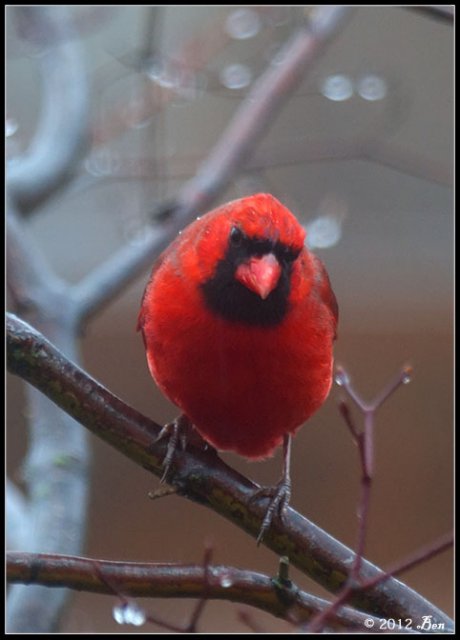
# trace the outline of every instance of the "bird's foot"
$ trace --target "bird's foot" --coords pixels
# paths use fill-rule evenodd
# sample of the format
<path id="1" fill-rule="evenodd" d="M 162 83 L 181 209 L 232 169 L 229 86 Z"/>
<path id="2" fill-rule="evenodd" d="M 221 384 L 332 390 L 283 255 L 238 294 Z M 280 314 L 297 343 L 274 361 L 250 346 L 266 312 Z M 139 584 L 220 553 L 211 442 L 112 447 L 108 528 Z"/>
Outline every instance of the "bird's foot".
<path id="1" fill-rule="evenodd" d="M 283 477 L 276 485 L 269 487 L 263 487 L 255 491 L 250 500 L 257 500 L 260 498 L 270 497 L 270 501 L 263 520 L 257 539 L 257 545 L 259 545 L 272 523 L 275 514 L 282 518 L 289 504 L 291 493 L 291 483 L 289 477 Z"/>
<path id="2" fill-rule="evenodd" d="M 184 451 L 187 444 L 188 434 L 193 427 L 188 418 L 184 415 L 181 415 L 172 422 L 165 425 L 161 430 L 158 436 L 154 441 L 155 443 L 165 438 L 168 438 L 167 451 L 162 463 L 164 471 L 162 476 L 159 482 L 164 483 L 170 471 L 173 458 L 179 444 Z"/>
<path id="3" fill-rule="evenodd" d="M 166 424 L 161 430 L 159 434 L 154 441 L 155 443 L 163 439 L 168 438 L 166 454 L 163 460 L 162 465 L 164 471 L 160 480 L 161 483 L 165 483 L 171 469 L 173 459 L 179 445 L 184 452 L 188 444 L 202 450 L 211 451 L 216 453 L 214 447 L 205 441 L 195 428 L 193 424 L 184 413 L 176 418 L 173 422 Z"/>

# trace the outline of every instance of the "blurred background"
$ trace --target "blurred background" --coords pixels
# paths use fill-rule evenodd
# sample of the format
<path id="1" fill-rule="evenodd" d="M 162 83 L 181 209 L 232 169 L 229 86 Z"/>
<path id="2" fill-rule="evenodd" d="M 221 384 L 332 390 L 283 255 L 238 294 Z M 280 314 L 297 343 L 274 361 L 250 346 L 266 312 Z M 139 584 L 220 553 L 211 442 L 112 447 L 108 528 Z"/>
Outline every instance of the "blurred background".
<path id="1" fill-rule="evenodd" d="M 272 192 L 306 224 L 309 243 L 326 264 L 341 310 L 335 361 L 345 366 L 361 396 L 371 400 L 407 362 L 415 368 L 412 383 L 398 390 L 377 415 L 376 462 L 366 557 L 384 568 L 452 528 L 453 230 L 452 166 L 453 162 L 453 7 L 432 8 L 362 7 L 355 9 L 289 99 L 217 202 L 261 191 Z M 309 19 L 310 6 L 94 6 L 50 7 L 73 26 L 67 37 L 79 48 L 78 60 L 87 83 L 89 115 L 83 150 L 65 185 L 28 212 L 27 227 L 54 270 L 69 283 L 77 282 L 124 244 L 142 244 L 152 212 L 174 198 L 181 186 L 195 174 L 261 73 L 270 65 L 283 64 L 282 45 Z M 174 496 L 151 502 L 146 494 L 157 486 L 157 479 L 90 435 L 93 452 L 88 533 L 84 556 L 117 560 L 200 563 L 206 541 L 214 541 L 214 562 L 275 574 L 277 557 L 213 512 Z M 341 389 L 335 385 L 326 404 L 296 436 L 293 452 L 293 507 L 347 545 L 355 545 L 359 469 L 357 451 L 336 408 Z M 148 269 L 90 321 L 80 341 L 83 365 L 90 374 L 132 406 L 161 423 L 171 420 L 177 413 L 154 386 L 147 369 L 142 341 L 135 328 L 140 299 L 149 274 Z M 26 152 L 34 138 L 41 111 L 43 38 L 32 38 L 12 6 L 7 8 L 7 85 L 6 152 L 10 167 Z M 111 616 L 115 598 L 79 593 L 74 596 L 61 630 L 68 632 L 131 632 L 137 629 L 118 625 Z M 452 615 L 452 555 L 449 551 L 405 574 L 401 579 Z M 23 385 L 18 378 L 8 377 L 8 476 L 22 487 L 21 465 L 28 445 Z M 199 628 L 208 632 L 247 631 L 234 604 L 209 602 Z M 279 478 L 281 458 L 250 464 L 230 453 L 221 457 L 257 482 L 270 484 Z M 150 610 L 177 622 L 192 610 L 193 601 L 153 600 L 142 603 Z M 255 611 L 252 616 L 265 631 L 290 631 L 288 625 Z M 301 588 L 325 596 L 325 592 L 294 569 L 291 574 Z M 138 632 L 160 631 L 150 625 Z"/>

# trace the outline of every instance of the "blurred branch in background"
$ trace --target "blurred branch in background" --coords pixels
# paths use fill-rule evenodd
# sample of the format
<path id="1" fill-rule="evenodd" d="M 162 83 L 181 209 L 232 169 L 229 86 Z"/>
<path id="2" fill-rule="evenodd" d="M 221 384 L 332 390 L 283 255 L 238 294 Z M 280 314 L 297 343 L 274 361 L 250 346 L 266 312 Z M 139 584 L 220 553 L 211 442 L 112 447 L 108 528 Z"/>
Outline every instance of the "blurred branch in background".
<path id="1" fill-rule="evenodd" d="M 316 17 L 309 27 L 301 28 L 286 46 L 283 54 L 284 64 L 276 66 L 269 66 L 254 85 L 205 161 L 198 169 L 196 175 L 181 188 L 174 202 L 169 204 L 170 213 L 162 227 L 155 226 L 148 232 L 142 244 L 123 247 L 108 260 L 87 276 L 74 290 L 82 321 L 114 296 L 145 268 L 155 254 L 159 253 L 185 224 L 212 204 L 237 171 L 242 171 L 253 149 L 264 132 L 273 121 L 287 98 L 294 92 L 308 67 L 316 60 L 329 39 L 342 24 L 349 12 L 344 8 L 328 7 L 317 11 Z"/>
<path id="2" fill-rule="evenodd" d="M 39 119 L 34 137 L 26 151 L 8 163 L 7 176 L 9 195 L 22 210 L 31 210 L 41 201 L 53 194 L 58 187 L 71 178 L 71 171 L 84 152 L 88 138 L 88 82 L 84 61 L 83 49 L 69 13 L 69 9 L 63 6 L 28 6 L 13 7 L 9 6 L 8 17 L 16 22 L 18 32 L 29 45 L 39 52 L 38 59 L 42 94 Z"/>
<path id="3" fill-rule="evenodd" d="M 454 10 L 455 5 L 424 5 L 418 6 L 405 7 L 411 10 L 420 12 L 433 19 L 442 20 L 450 23 L 454 22 L 455 11 Z"/>
<path id="4" fill-rule="evenodd" d="M 269 69 L 259 79 L 219 141 L 194 178 L 182 188 L 164 225 L 151 229 L 141 247 L 123 248 L 82 282 L 72 287 L 55 274 L 29 234 L 29 230 L 19 214 L 36 212 L 38 204 L 50 199 L 72 174 L 87 143 L 89 134 L 87 79 L 82 50 L 67 7 L 8 7 L 9 20 L 14 17 L 21 37 L 39 53 L 43 97 L 38 125 L 27 151 L 8 161 L 7 185 L 10 202 L 8 214 L 8 287 L 17 309 L 76 363 L 80 358 L 77 339 L 83 321 L 125 287 L 186 222 L 213 202 L 237 170 L 242 170 L 246 159 L 287 98 L 293 93 L 304 73 L 317 59 L 331 37 L 339 30 L 350 10 L 343 7 L 318 7 L 312 13 L 308 27 L 302 27 L 286 47 L 283 64 Z M 28 387 L 29 445 L 24 471 L 27 496 L 21 501 L 27 512 L 28 550 L 78 554 L 83 545 L 87 502 L 89 457 L 85 433 L 35 389 Z M 48 632 L 57 630 L 67 598 L 66 592 L 60 589 L 51 593 L 39 586 L 14 585 L 10 592 L 8 602 L 8 627 L 10 632 Z"/>
<path id="5" fill-rule="evenodd" d="M 77 428 L 73 420 L 64 414 L 44 396 L 29 386 L 25 388 L 29 433 L 28 452 L 22 468 L 27 495 L 24 499 L 26 522 L 22 530 L 27 539 L 26 549 L 32 551 L 51 551 L 59 553 L 79 553 L 83 547 L 88 493 L 89 452 L 87 446 L 87 435 Z M 77 328 L 72 306 L 65 283 L 53 273 L 29 234 L 27 227 L 10 205 L 7 217 L 7 278 L 12 297 L 21 313 L 47 334 L 75 362 L 80 361 L 76 342 Z M 57 590 L 50 594 L 44 587 L 17 585 L 10 590 L 8 601 L 8 621 L 10 631 L 49 631 L 56 628 L 63 607 L 68 598 L 65 590 Z"/>

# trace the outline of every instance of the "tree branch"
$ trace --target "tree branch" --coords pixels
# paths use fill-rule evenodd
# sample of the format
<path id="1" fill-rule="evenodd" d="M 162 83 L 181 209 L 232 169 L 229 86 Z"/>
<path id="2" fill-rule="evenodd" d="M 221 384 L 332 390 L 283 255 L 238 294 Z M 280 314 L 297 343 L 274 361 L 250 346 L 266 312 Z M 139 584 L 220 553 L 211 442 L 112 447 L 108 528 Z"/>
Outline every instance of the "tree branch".
<path id="1" fill-rule="evenodd" d="M 330 606 L 329 602 L 306 593 L 292 584 L 283 588 L 275 578 L 245 569 L 216 565 L 211 566 L 146 563 L 120 562 L 50 554 L 35 554 L 8 552 L 7 557 L 7 580 L 12 583 L 38 584 L 50 587 L 64 586 L 75 590 L 126 597 L 193 598 L 225 600 L 251 606 L 297 624 L 308 622 L 312 617 Z M 370 616 L 349 607 L 342 607 L 330 621 L 330 626 L 338 630 L 366 630 L 365 622 Z M 374 629 L 378 630 L 380 619 L 373 616 Z"/>
<path id="2" fill-rule="evenodd" d="M 350 597 L 356 590 L 365 591 L 369 586 L 381 583 L 389 577 L 391 572 L 364 582 L 361 577 L 361 565 L 363 558 L 368 528 L 368 518 L 374 466 L 374 424 L 376 412 L 384 403 L 401 385 L 406 384 L 411 380 L 412 368 L 406 365 L 390 383 L 379 392 L 371 402 L 364 402 L 352 385 L 348 373 L 341 367 L 337 367 L 335 378 L 336 383 L 343 387 L 348 395 L 358 407 L 364 419 L 364 427 L 361 432 L 356 428 L 347 404 L 343 399 L 339 404 L 339 410 L 342 415 L 355 443 L 358 447 L 361 471 L 361 494 L 359 499 L 357 512 L 358 518 L 358 539 L 356 547 L 356 554 L 346 582 L 329 608 L 323 611 L 313 618 L 308 627 L 310 633 L 317 632 L 324 628 L 325 622 L 342 606 L 349 601 Z M 416 556 L 417 563 L 446 548 L 445 540 L 442 545 Z M 412 566 L 410 562 L 407 566 Z"/>
<path id="3" fill-rule="evenodd" d="M 161 429 L 158 425 L 128 406 L 67 359 L 40 334 L 15 316 L 8 314 L 7 325 L 8 367 L 11 372 L 20 376 L 35 386 L 87 428 L 137 463 L 158 476 L 162 475 L 162 463 L 166 448 L 163 442 L 153 442 Z M 263 506 L 251 499 L 257 486 L 222 462 L 216 454 L 191 447 L 187 452 L 178 451 L 174 459 L 171 471 L 171 481 L 182 495 L 212 509 L 237 525 L 255 538 L 259 531 L 264 512 Z M 292 564 L 333 592 L 339 591 L 346 581 L 353 552 L 289 507 L 282 523 L 276 518 L 263 543 L 280 555 L 288 555 Z M 434 622 L 444 623 L 448 629 L 452 629 L 452 622 L 445 614 L 414 591 L 394 578 L 390 578 L 382 585 L 377 585 L 364 593 L 354 593 L 350 601 L 354 606 L 386 618 L 411 618 L 415 623 L 427 615 L 432 615 Z M 370 580 L 383 572 L 364 559 L 361 566 L 362 580 Z"/>

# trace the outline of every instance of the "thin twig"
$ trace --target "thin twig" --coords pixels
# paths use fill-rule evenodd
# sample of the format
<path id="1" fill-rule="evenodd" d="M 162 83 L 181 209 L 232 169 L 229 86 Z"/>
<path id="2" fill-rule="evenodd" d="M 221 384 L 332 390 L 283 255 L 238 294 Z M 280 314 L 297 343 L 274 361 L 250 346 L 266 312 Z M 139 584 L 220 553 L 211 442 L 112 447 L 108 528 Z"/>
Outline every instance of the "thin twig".
<path id="1" fill-rule="evenodd" d="M 383 583 L 390 578 L 398 575 L 438 555 L 449 548 L 453 546 L 453 534 L 449 533 L 442 536 L 435 541 L 425 546 L 413 553 L 403 560 L 393 564 L 385 573 L 366 581 L 356 579 L 347 583 L 343 590 L 329 607 L 314 617 L 307 627 L 309 632 L 319 631 L 324 628 L 325 623 L 335 616 L 340 609 L 350 598 L 353 593 L 359 592 L 364 593 L 370 588 Z M 414 629 L 416 628 L 428 630 L 436 628 L 432 623 L 430 614 L 426 614 L 425 619 L 414 624 Z M 442 623 L 438 630 L 448 631 Z M 413 622 L 409 617 L 407 621 Z"/>
<path id="2" fill-rule="evenodd" d="M 402 560 L 393 564 L 384 574 L 367 581 L 363 582 L 359 585 L 360 590 L 366 589 L 382 583 L 390 577 L 399 575 L 432 558 L 453 546 L 453 535 L 451 532 L 441 536 L 436 540 L 420 548 Z"/>
<path id="3" fill-rule="evenodd" d="M 362 432 L 358 431 L 351 417 L 350 409 L 345 401 L 341 400 L 339 404 L 339 410 L 345 421 L 354 441 L 358 445 L 361 471 L 361 491 L 358 504 L 358 537 L 355 556 L 346 582 L 329 609 L 322 612 L 312 620 L 308 627 L 309 632 L 316 632 L 321 630 L 331 615 L 335 615 L 336 611 L 351 598 L 358 585 L 362 584 L 361 577 L 361 571 L 368 528 L 368 518 L 374 466 L 374 422 L 376 412 L 393 393 L 402 385 L 410 381 L 412 374 L 412 368 L 406 365 L 390 383 L 384 387 L 371 402 L 365 402 L 351 384 L 350 375 L 341 367 L 336 368 L 336 383 L 342 387 L 360 410 L 364 419 L 364 427 Z M 378 584 L 385 579 L 380 576 L 367 582 Z"/>
<path id="4" fill-rule="evenodd" d="M 211 590 L 211 580 L 212 570 L 210 566 L 212 558 L 213 549 L 209 544 L 205 550 L 203 561 L 203 575 L 204 587 L 203 594 L 191 615 L 190 620 L 185 629 L 186 632 L 195 633 L 197 629 L 197 625 L 206 604 L 210 596 Z"/>

